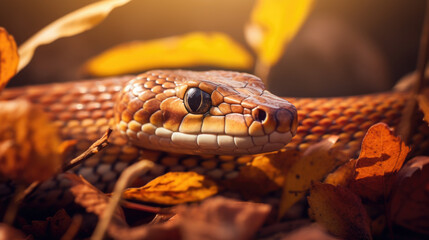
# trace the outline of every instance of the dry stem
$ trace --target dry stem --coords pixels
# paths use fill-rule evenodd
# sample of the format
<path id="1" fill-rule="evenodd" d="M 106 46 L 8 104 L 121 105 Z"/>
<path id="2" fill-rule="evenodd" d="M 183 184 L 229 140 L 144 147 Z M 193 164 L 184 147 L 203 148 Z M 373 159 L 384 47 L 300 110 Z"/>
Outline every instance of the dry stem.
<path id="1" fill-rule="evenodd" d="M 99 221 L 93 234 L 91 237 L 92 240 L 101 240 L 104 236 L 108 226 L 119 203 L 122 197 L 123 191 L 136 176 L 143 174 L 150 170 L 154 165 L 154 163 L 148 160 L 141 160 L 125 169 L 119 178 L 115 186 L 112 196 L 109 201 L 108 205 L 103 214 L 103 215 Z"/>

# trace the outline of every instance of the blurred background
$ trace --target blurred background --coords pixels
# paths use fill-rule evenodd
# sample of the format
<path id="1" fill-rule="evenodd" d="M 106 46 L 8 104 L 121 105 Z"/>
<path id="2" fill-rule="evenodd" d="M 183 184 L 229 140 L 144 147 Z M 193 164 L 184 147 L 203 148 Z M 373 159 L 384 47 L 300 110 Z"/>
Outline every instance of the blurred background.
<path id="1" fill-rule="evenodd" d="M 311 14 L 280 60 L 272 69 L 269 79 L 271 91 L 281 96 L 335 96 L 368 93 L 389 90 L 398 79 L 415 69 L 421 30 L 425 7 L 425 0 L 406 1 L 402 0 L 317 0 Z M 17 86 L 76 80 L 91 77 L 84 74 L 81 67 L 86 60 L 117 44 L 134 40 L 146 40 L 182 34 L 194 31 L 218 31 L 226 33 L 246 47 L 243 30 L 254 3 L 254 0 L 165 0 L 161 1 L 149 0 L 135 0 L 124 6 L 115 9 L 107 19 L 93 29 L 73 37 L 61 39 L 51 44 L 38 48 L 34 57 L 30 64 L 11 80 L 8 86 Z M 95 1 L 87 0 L 39 0 L 35 1 L 21 0 L 0 0 L 0 26 L 4 27 L 12 34 L 19 45 L 43 27 L 62 16 Z M 208 66 L 195 68 L 199 70 L 213 69 Z M 246 71 L 252 73 L 253 68 Z"/>

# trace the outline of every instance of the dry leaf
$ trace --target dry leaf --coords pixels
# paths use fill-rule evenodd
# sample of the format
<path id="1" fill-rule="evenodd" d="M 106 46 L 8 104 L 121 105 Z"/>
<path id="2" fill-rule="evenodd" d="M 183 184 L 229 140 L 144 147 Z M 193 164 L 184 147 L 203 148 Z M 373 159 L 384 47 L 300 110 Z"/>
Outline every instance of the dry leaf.
<path id="1" fill-rule="evenodd" d="M 137 72 L 144 70 L 156 68 L 170 68 L 200 66 L 214 66 L 223 68 L 244 69 L 250 68 L 252 61 L 251 55 L 241 46 L 225 34 L 213 32 L 213 33 L 194 32 L 188 34 L 153 40 L 127 43 L 116 46 L 93 58 L 85 64 L 85 68 L 90 74 L 98 76 L 106 76 Z"/>
<path id="2" fill-rule="evenodd" d="M 370 219 L 361 201 L 361 199 L 348 189 L 340 186 L 335 186 L 328 184 L 318 183 L 314 183 L 310 190 L 310 194 L 307 199 L 310 207 L 309 211 L 311 217 L 333 234 L 344 239 L 372 239 L 370 227 Z"/>
<path id="3" fill-rule="evenodd" d="M 283 216 L 289 208 L 304 196 L 306 192 L 311 186 L 311 182 L 320 180 L 341 163 L 331 151 L 333 145 L 334 145 L 338 138 L 337 136 L 333 136 L 309 147 L 298 161 L 296 161 L 286 173 L 282 196 L 279 211 L 279 219 Z"/>
<path id="4" fill-rule="evenodd" d="M 327 175 L 327 176 L 324 181 L 324 183 L 327 183 L 336 186 L 340 185 L 346 187 L 344 186 L 348 186 L 349 182 L 353 179 L 354 179 L 356 171 L 355 172 L 356 160 L 353 159 L 348 162 L 344 164 L 337 169 L 333 172 Z"/>
<path id="5" fill-rule="evenodd" d="M 250 20 L 245 29 L 246 40 L 256 53 L 261 62 L 268 66 L 275 64 L 283 53 L 286 46 L 293 38 L 306 18 L 311 9 L 313 2 L 312 0 L 302 0 L 298 1 L 290 0 L 258 0 L 255 4 L 251 14 Z"/>
<path id="6" fill-rule="evenodd" d="M 424 156 L 420 156 L 414 158 L 407 162 L 404 166 L 398 173 L 395 186 L 389 205 L 391 210 L 391 220 L 400 225 L 417 232 L 425 234 L 429 234 L 429 157 Z"/>
<path id="7" fill-rule="evenodd" d="M 0 240 L 22 240 L 27 239 L 24 234 L 20 231 L 4 223 L 0 223 Z"/>
<path id="8" fill-rule="evenodd" d="M 179 205 L 172 210 L 178 214 L 168 221 L 160 224 L 151 224 L 130 228 L 111 224 L 108 230 L 111 237 L 115 239 L 148 239 L 152 240 L 163 239 L 178 240 L 183 239 L 192 240 L 196 239 L 229 240 L 239 240 L 250 239 L 264 222 L 271 209 L 269 205 L 249 202 L 241 202 L 220 197 L 208 198 L 198 205 Z"/>
<path id="9" fill-rule="evenodd" d="M 386 124 L 382 123 L 379 123 L 372 126 L 367 132 L 363 140 L 361 151 L 356 164 L 356 176 L 350 183 L 350 187 L 356 194 L 376 202 L 380 197 L 385 196 L 390 192 L 392 181 L 393 180 L 392 175 L 401 168 L 407 155 L 410 150 L 400 138 L 395 136 Z"/>
<path id="10" fill-rule="evenodd" d="M 32 105 L 27 101 L 18 99 L 13 101 L 0 102 L 0 166 L 0 173 L 7 178 L 15 180 L 19 182 L 30 183 L 34 181 L 48 179 L 60 169 L 62 163 L 61 142 L 58 130 L 43 111 L 38 106 Z"/>
<path id="11" fill-rule="evenodd" d="M 423 113 L 424 114 L 424 118 L 423 118 L 426 123 L 429 123 L 429 89 L 425 89 L 424 91 L 417 96 L 418 104 L 420 109 Z"/>
<path id="12" fill-rule="evenodd" d="M 192 172 L 170 172 L 158 177 L 140 188 L 132 188 L 125 190 L 123 197 L 126 199 L 130 199 L 161 204 L 178 204 L 188 202 L 200 201 L 217 193 L 218 192 L 218 188 L 215 182 L 206 178 L 205 176 Z"/>
<path id="13" fill-rule="evenodd" d="M 200 206 L 178 206 L 177 211 L 177 218 L 175 219 L 181 226 L 182 239 L 193 240 L 205 239 L 220 240 L 242 240 L 251 239 L 264 222 L 271 209 L 270 205 L 247 202 L 241 202 L 220 197 L 216 197 L 205 200 Z"/>
<path id="14" fill-rule="evenodd" d="M 108 203 L 109 199 L 105 194 L 85 180 L 83 177 L 70 173 L 64 173 L 64 177 L 71 180 L 71 184 L 70 191 L 75 198 L 75 202 L 86 209 L 87 212 L 94 213 L 101 218 Z M 125 217 L 123 212 L 121 208 L 117 208 L 114 217 L 121 222 L 125 222 Z"/>
<path id="15" fill-rule="evenodd" d="M 37 239 L 60 239 L 64 234 L 67 230 L 72 222 L 71 218 L 63 208 L 61 208 L 51 217 L 47 217 L 46 220 L 37 220 L 31 221 L 31 224 L 23 225 L 22 229 L 28 234 L 34 235 Z"/>
<path id="16" fill-rule="evenodd" d="M 41 45 L 48 44 L 60 38 L 76 35 L 92 28 L 101 22 L 115 8 L 124 5 L 132 0 L 105 0 L 103 1 L 99 1 L 88 5 L 62 17 L 53 22 L 38 32 L 20 46 L 18 50 L 20 58 L 18 69 L 19 72 L 30 62 L 36 48 Z"/>
<path id="17" fill-rule="evenodd" d="M 16 73 L 19 59 L 17 49 L 16 43 L 12 35 L 9 35 L 7 31 L 4 28 L 0 27 L 0 93 L 8 82 Z"/>
<path id="18" fill-rule="evenodd" d="M 240 168 L 239 176 L 230 180 L 225 180 L 222 184 L 228 189 L 239 193 L 247 199 L 256 199 L 280 188 L 283 186 L 285 179 L 285 170 L 294 162 L 298 160 L 300 156 L 298 151 L 292 150 L 288 150 L 286 151 L 282 151 L 254 156 L 253 160 L 246 165 Z"/>

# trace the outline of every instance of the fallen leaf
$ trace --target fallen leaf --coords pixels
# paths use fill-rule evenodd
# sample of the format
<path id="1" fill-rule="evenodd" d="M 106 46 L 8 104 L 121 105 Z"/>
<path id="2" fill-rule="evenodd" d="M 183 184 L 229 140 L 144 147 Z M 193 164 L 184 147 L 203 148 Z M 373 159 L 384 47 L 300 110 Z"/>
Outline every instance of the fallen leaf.
<path id="1" fill-rule="evenodd" d="M 176 240 L 183 239 L 192 240 L 196 239 L 227 240 L 239 240 L 250 239 L 264 222 L 270 211 L 271 207 L 266 204 L 247 202 L 241 202 L 221 197 L 215 197 L 204 200 L 201 204 L 195 205 L 181 205 L 174 207 L 172 211 L 178 213 L 168 221 L 160 224 L 150 224 L 132 228 L 111 224 L 108 229 L 110 237 L 117 239 L 148 239 L 152 240 L 165 239 Z"/>
<path id="2" fill-rule="evenodd" d="M 319 183 L 315 182 L 310 189 L 310 195 L 307 197 L 310 208 L 309 210 L 310 216 L 334 235 L 344 239 L 372 239 L 370 227 L 370 219 L 362 203 L 360 198 L 348 189 L 341 186 L 334 186 L 329 184 Z"/>
<path id="3" fill-rule="evenodd" d="M 285 151 L 281 151 L 272 153 L 256 155 L 248 164 L 240 168 L 239 176 L 230 180 L 225 180 L 222 184 L 226 189 L 238 192 L 247 199 L 251 199 L 256 200 L 261 197 L 282 187 L 285 180 L 285 172 L 295 161 L 299 160 L 300 155 L 298 151 L 292 150 Z"/>
<path id="4" fill-rule="evenodd" d="M 336 186 L 340 185 L 346 187 L 344 186 L 348 186 L 349 182 L 353 179 L 354 179 L 356 171 L 355 172 L 356 160 L 353 159 L 338 168 L 333 172 L 327 175 L 327 176 L 324 181 L 324 183 L 327 183 Z"/>
<path id="5" fill-rule="evenodd" d="M 350 189 L 360 196 L 376 202 L 381 196 L 386 196 L 390 191 L 393 180 L 392 176 L 401 168 L 410 149 L 410 148 L 405 145 L 398 136 L 397 138 L 385 123 L 378 123 L 369 128 L 363 140 L 360 154 L 356 164 L 356 175 L 349 185 Z"/>
<path id="6" fill-rule="evenodd" d="M 394 189 L 389 204 L 391 215 L 391 220 L 397 224 L 417 232 L 425 234 L 429 234 L 429 157 L 423 156 L 419 156 L 408 161 L 398 173 Z"/>
<path id="7" fill-rule="evenodd" d="M 176 210 L 177 214 L 176 222 L 179 222 L 183 239 L 192 240 L 206 239 L 219 240 L 242 240 L 251 239 L 264 222 L 271 209 L 270 205 L 250 202 L 241 202 L 221 197 L 216 197 L 205 200 L 200 206 L 178 206 Z"/>
<path id="8" fill-rule="evenodd" d="M 12 101 L 6 101 L 0 102 L 1 107 L 0 112 L 0 173 L 7 178 L 23 183 L 31 183 L 38 180 L 42 181 L 48 179 L 60 169 L 62 163 L 61 142 L 58 130 L 50 120 L 40 107 L 31 104 L 27 101 L 19 99 Z"/>
<path id="9" fill-rule="evenodd" d="M 284 240 L 332 240 L 336 240 L 340 239 L 333 236 L 326 232 L 326 230 L 318 224 L 313 224 L 308 226 L 300 228 L 294 231 L 281 239 Z"/>
<path id="10" fill-rule="evenodd" d="M 245 49 L 225 34 L 216 32 L 211 33 L 193 32 L 188 34 L 147 41 L 138 41 L 122 44 L 114 47 L 89 60 L 84 66 L 87 72 L 93 75 L 100 76 L 106 76 L 137 72 L 144 70 L 156 68 L 170 68 L 200 66 L 214 66 L 223 68 L 244 69 L 250 69 L 252 62 L 252 57 Z"/>
<path id="11" fill-rule="evenodd" d="M 16 43 L 12 35 L 8 34 L 5 28 L 0 27 L 0 93 L 8 82 L 16 73 L 19 59 L 17 49 Z"/>
<path id="12" fill-rule="evenodd" d="M 46 220 L 35 220 L 28 224 L 22 226 L 22 229 L 28 234 L 32 235 L 38 239 L 60 239 L 68 229 L 72 221 L 70 217 L 65 210 L 61 208 L 51 217 L 47 217 Z"/>
<path id="13" fill-rule="evenodd" d="M 426 123 L 429 123 L 429 89 L 424 89 L 424 91 L 417 96 L 418 104 L 420 109 L 423 113 L 424 114 L 424 118 L 423 118 Z"/>
<path id="14" fill-rule="evenodd" d="M 285 178 L 279 211 L 279 218 L 283 217 L 287 210 L 300 199 L 303 198 L 306 192 L 311 187 L 311 182 L 320 180 L 324 177 L 337 166 L 341 164 L 342 162 L 336 158 L 334 153 L 330 151 L 338 139 L 338 136 L 333 136 L 309 147 L 299 159 L 291 167 L 286 173 Z"/>
<path id="15" fill-rule="evenodd" d="M 20 231 L 4 223 L 0 223 L 0 240 L 22 240 L 27 239 L 24 234 Z"/>
<path id="16" fill-rule="evenodd" d="M 156 178 L 141 188 L 132 188 L 125 190 L 123 196 L 125 199 L 129 199 L 168 205 L 177 204 L 188 202 L 200 201 L 217 193 L 218 192 L 218 188 L 215 182 L 206 178 L 205 176 L 192 172 L 170 172 Z"/>
<path id="17" fill-rule="evenodd" d="M 105 210 L 109 200 L 108 196 L 92 185 L 82 177 L 71 173 L 64 173 L 64 177 L 71 181 L 70 193 L 71 192 L 75 198 L 74 201 L 81 206 L 85 208 L 87 212 L 96 214 L 99 218 L 103 217 L 104 210 Z M 121 208 L 117 208 L 114 217 L 121 222 L 125 222 L 125 217 L 123 212 Z"/>
<path id="18" fill-rule="evenodd" d="M 259 0 L 255 3 L 250 19 L 245 28 L 245 34 L 246 40 L 256 53 L 261 62 L 265 65 L 270 66 L 275 64 L 283 53 L 285 48 L 295 35 L 311 10 L 313 4 L 313 0 L 304 0 L 300 1 L 288 0 Z"/>
<path id="19" fill-rule="evenodd" d="M 132 0 L 105 0 L 93 3 L 70 13 L 53 22 L 38 32 L 20 46 L 18 50 L 20 58 L 18 67 L 18 71 L 22 70 L 26 65 L 30 62 L 36 48 L 41 45 L 48 44 L 60 38 L 76 35 L 92 28 L 98 24 L 107 17 L 110 12 L 115 8 L 124 5 Z"/>

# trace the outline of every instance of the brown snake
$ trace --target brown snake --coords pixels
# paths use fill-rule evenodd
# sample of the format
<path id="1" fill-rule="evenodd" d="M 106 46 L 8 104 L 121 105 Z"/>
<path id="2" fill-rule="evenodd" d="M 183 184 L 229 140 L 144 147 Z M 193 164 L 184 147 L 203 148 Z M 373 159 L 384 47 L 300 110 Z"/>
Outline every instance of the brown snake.
<path id="1" fill-rule="evenodd" d="M 376 122 L 385 122 L 392 127 L 398 124 L 405 102 L 410 95 L 404 93 L 394 92 L 352 97 L 310 99 L 280 98 L 266 91 L 261 80 L 250 74 L 222 71 L 196 72 L 186 71 L 150 71 L 134 77 L 128 76 L 99 80 L 47 85 L 10 89 L 3 92 L 0 99 L 11 99 L 22 97 L 42 106 L 60 129 L 64 139 L 78 139 L 75 151 L 76 155 L 83 151 L 110 127 L 115 129 L 109 141 L 111 145 L 73 170 L 104 191 L 110 191 L 122 170 L 134 162 L 143 158 L 156 162 L 157 166 L 151 173 L 141 177 L 141 181 L 145 182 L 168 171 L 193 171 L 218 179 L 231 179 L 236 178 L 241 167 L 252 162 L 254 154 L 291 149 L 305 150 L 309 146 L 333 134 L 340 136 L 336 146 L 349 156 L 355 156 L 359 150 L 362 139 L 367 129 Z M 63 198 L 63 189 L 68 185 L 62 180 L 47 182 L 42 188 L 52 190 L 49 199 Z M 413 144 L 425 149 L 429 144 L 427 129 L 415 134 L 411 140 Z M 7 194 L 7 190 L 0 188 L 0 196 Z M 39 195 L 39 201 L 46 201 L 46 197 Z"/>

